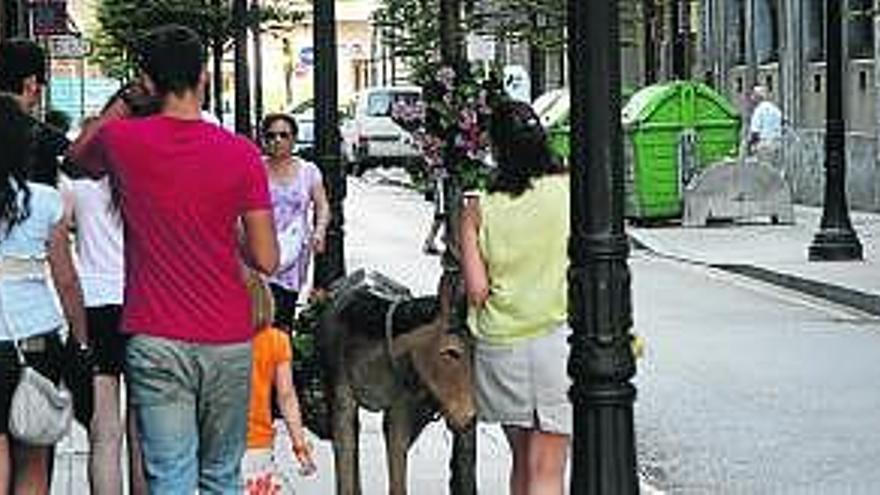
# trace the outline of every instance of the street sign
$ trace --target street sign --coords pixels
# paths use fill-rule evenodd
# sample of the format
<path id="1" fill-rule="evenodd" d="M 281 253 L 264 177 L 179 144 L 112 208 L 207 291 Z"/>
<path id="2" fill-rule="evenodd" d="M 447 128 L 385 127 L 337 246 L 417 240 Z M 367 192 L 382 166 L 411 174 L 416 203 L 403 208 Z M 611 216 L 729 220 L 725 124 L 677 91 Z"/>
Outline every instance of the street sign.
<path id="1" fill-rule="evenodd" d="M 91 52 L 91 44 L 80 36 L 67 34 L 69 35 L 63 35 L 53 36 L 49 38 L 49 50 L 52 57 L 57 59 L 68 58 L 76 59 L 88 56 Z"/>
<path id="2" fill-rule="evenodd" d="M 496 45 L 494 37 L 486 35 L 472 34 L 467 35 L 466 45 L 467 59 L 470 61 L 484 61 L 489 62 L 493 61 L 495 57 Z"/>
<path id="3" fill-rule="evenodd" d="M 512 99 L 529 103 L 531 100 L 531 83 L 528 71 L 522 65 L 506 65 L 503 70 L 503 83 L 505 91 Z"/>
<path id="4" fill-rule="evenodd" d="M 44 36 L 62 34 L 68 33 L 68 24 L 67 5 L 66 0 L 45 0 L 41 1 L 33 1 L 28 5 L 32 13 L 33 33 L 38 36 Z"/>

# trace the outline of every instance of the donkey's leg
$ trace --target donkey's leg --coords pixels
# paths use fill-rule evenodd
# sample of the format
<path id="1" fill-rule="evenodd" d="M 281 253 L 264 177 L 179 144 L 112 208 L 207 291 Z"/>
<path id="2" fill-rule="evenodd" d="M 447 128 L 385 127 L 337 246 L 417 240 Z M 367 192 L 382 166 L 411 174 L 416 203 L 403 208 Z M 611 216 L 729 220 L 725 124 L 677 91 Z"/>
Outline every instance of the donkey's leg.
<path id="1" fill-rule="evenodd" d="M 335 463 L 337 495 L 361 495 L 361 486 L 359 470 L 359 431 L 358 408 L 353 391 L 346 381 L 343 380 L 333 386 L 333 444 Z"/>
<path id="2" fill-rule="evenodd" d="M 407 455 L 409 446 L 413 440 L 414 435 L 413 428 L 413 406 L 408 397 L 398 397 L 384 413 L 383 420 L 383 426 L 388 467 L 389 495 L 405 495 L 407 491 Z"/>

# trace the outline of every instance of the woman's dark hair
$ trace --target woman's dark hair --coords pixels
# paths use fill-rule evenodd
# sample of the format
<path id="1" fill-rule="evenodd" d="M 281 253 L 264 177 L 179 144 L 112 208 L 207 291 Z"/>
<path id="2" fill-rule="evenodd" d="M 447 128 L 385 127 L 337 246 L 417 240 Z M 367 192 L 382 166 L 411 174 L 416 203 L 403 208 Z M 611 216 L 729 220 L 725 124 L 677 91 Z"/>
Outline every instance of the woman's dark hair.
<path id="1" fill-rule="evenodd" d="M 3 152 L 4 157 L 0 162 L 0 221 L 7 236 L 11 228 L 26 219 L 30 214 L 30 202 L 31 192 L 26 182 L 33 143 L 32 128 L 33 124 L 31 119 L 23 112 L 18 101 L 8 94 L 0 94 L 0 148 Z M 23 198 L 19 199 L 20 190 L 23 194 Z"/>
<path id="2" fill-rule="evenodd" d="M 261 126 L 261 135 L 265 135 L 273 124 L 278 121 L 285 121 L 291 129 L 293 136 L 298 135 L 298 126 L 294 117 L 288 114 L 282 113 L 273 113 L 271 114 L 267 114 L 263 119 Z"/>
<path id="3" fill-rule="evenodd" d="M 563 171 L 562 167 L 553 156 L 549 147 L 547 136 L 539 118 L 528 103 L 511 100 L 503 100 L 494 106 L 489 126 L 489 135 L 497 165 L 497 170 L 489 185 L 489 192 L 505 192 L 515 197 L 520 195 L 531 187 L 532 179 Z"/>

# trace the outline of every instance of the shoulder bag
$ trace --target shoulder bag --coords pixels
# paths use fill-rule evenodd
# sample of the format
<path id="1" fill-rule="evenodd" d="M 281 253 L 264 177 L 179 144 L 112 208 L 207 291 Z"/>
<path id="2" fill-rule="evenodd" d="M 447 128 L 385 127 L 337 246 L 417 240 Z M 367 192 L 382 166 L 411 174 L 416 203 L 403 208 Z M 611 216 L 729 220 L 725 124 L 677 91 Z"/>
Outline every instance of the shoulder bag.
<path id="1" fill-rule="evenodd" d="M 8 428 L 11 435 L 18 440 L 26 444 L 38 446 L 49 446 L 55 444 L 65 436 L 69 430 L 73 413 L 73 401 L 70 393 L 62 384 L 58 386 L 27 364 L 24 354 L 14 333 L 12 324 L 5 311 L 0 310 L 8 334 L 13 342 L 21 369 L 19 379 L 11 399 Z M 2 266 L 10 262 L 14 265 L 21 261 L 25 264 L 34 260 L 14 260 L 0 258 L 0 278 L 7 280 L 5 275 L 17 270 L 7 270 Z"/>

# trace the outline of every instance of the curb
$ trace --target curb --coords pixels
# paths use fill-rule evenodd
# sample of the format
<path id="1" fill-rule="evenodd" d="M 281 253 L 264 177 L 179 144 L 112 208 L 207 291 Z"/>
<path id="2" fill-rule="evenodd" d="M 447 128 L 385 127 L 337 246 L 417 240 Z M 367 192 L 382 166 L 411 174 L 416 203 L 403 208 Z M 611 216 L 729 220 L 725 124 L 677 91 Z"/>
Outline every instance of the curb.
<path id="1" fill-rule="evenodd" d="M 796 291 L 843 306 L 849 307 L 876 316 L 880 316 L 880 296 L 859 291 L 836 285 L 778 272 L 750 265 L 734 264 L 713 264 L 712 267 L 748 277 Z"/>
<path id="2" fill-rule="evenodd" d="M 642 250 L 657 256 L 676 261 L 720 270 L 757 280 L 831 302 L 843 306 L 858 310 L 874 316 L 880 316 L 880 296 L 837 285 L 746 264 L 722 263 L 710 263 L 683 257 L 671 255 L 656 250 L 632 234 L 628 233 L 631 245 L 635 249 Z"/>

